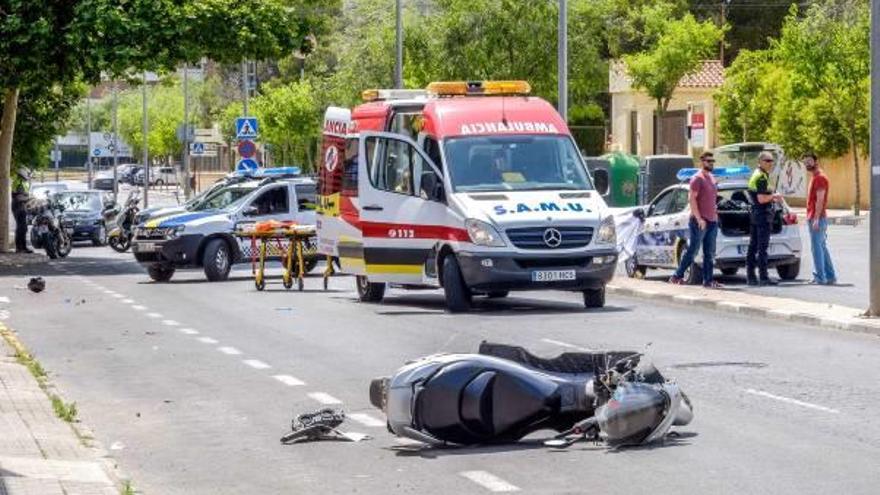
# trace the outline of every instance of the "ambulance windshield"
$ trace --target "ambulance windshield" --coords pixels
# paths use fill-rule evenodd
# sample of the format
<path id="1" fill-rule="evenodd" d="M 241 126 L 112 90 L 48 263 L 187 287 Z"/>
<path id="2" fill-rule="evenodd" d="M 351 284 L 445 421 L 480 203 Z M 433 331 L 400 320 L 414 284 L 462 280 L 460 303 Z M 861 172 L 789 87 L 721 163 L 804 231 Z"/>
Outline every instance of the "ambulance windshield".
<path id="1" fill-rule="evenodd" d="M 589 190 L 593 189 L 579 153 L 568 136 L 550 135 L 529 135 L 517 136 L 499 136 L 461 137 L 448 139 L 445 144 L 446 158 L 452 180 L 453 189 L 457 192 L 498 191 L 577 190 Z"/>

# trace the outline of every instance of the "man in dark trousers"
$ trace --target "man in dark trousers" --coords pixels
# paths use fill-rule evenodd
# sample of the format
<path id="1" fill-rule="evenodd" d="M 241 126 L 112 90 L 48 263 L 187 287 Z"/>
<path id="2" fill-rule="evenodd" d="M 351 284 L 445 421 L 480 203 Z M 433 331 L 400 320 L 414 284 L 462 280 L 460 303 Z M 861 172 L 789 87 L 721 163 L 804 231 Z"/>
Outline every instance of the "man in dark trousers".
<path id="1" fill-rule="evenodd" d="M 776 285 L 776 282 L 770 280 L 768 273 L 768 253 L 773 215 L 773 204 L 782 200 L 781 195 L 772 191 L 769 185 L 769 174 L 776 160 L 770 152 L 764 151 L 758 156 L 758 167 L 749 179 L 748 190 L 751 200 L 750 231 L 750 240 L 747 253 L 747 276 L 748 284 L 752 286 Z M 756 265 L 758 270 L 758 278 L 755 274 Z"/>
<path id="2" fill-rule="evenodd" d="M 715 289 L 722 288 L 721 284 L 713 280 L 715 250 L 718 227 L 717 204 L 717 184 L 712 172 L 714 168 L 715 160 L 712 152 L 706 152 L 701 155 L 701 170 L 692 177 L 689 188 L 689 202 L 691 210 L 691 215 L 689 221 L 689 238 L 687 250 L 681 259 L 679 266 L 674 275 L 670 278 L 669 282 L 678 285 L 683 284 L 685 271 L 692 265 L 696 256 L 702 247 L 703 253 L 702 278 L 704 287 Z"/>
<path id="3" fill-rule="evenodd" d="M 28 170 L 24 168 L 19 168 L 12 181 L 12 212 L 16 224 L 15 235 L 15 248 L 17 253 L 33 253 L 27 246 L 27 217 L 26 204 L 30 197 L 29 193 L 30 187 L 30 174 Z"/>

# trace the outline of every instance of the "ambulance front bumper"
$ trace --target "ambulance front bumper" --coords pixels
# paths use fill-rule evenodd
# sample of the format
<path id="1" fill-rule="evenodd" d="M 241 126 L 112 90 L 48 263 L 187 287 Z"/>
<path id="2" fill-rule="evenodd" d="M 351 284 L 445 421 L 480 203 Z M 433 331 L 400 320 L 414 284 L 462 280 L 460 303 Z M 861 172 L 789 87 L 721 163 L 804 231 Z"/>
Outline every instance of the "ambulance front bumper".
<path id="1" fill-rule="evenodd" d="M 601 288 L 614 276 L 617 260 L 617 253 L 613 250 L 566 254 L 549 253 L 551 254 L 487 253 L 458 252 L 458 260 L 466 285 L 472 290 L 479 292 L 519 290 L 580 290 Z"/>

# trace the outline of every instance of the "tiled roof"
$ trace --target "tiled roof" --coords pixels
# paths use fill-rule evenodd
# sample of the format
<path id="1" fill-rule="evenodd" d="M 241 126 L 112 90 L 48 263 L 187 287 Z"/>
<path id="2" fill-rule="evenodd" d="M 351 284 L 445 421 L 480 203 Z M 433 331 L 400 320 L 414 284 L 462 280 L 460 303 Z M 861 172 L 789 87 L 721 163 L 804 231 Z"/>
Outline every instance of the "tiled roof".
<path id="1" fill-rule="evenodd" d="M 720 60 L 705 60 L 701 69 L 689 75 L 683 77 L 679 83 L 679 87 L 686 88 L 714 88 L 722 86 L 724 81 L 724 69 Z"/>

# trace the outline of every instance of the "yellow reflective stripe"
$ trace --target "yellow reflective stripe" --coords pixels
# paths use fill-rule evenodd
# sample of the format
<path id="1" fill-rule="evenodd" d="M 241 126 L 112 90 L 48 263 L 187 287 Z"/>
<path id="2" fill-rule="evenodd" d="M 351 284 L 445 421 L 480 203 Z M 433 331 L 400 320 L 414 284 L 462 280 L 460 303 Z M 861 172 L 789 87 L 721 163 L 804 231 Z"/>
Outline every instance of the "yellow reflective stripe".
<path id="1" fill-rule="evenodd" d="M 366 274 L 396 274 L 419 275 L 422 273 L 422 264 L 414 265 L 407 265 L 385 264 L 378 265 L 376 264 L 370 264 L 366 265 Z"/>

